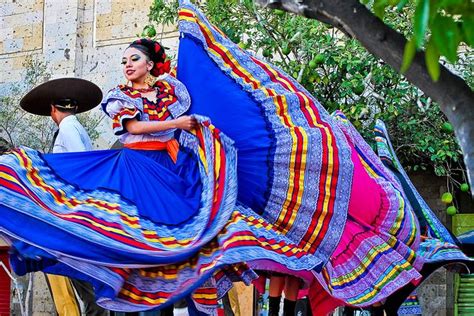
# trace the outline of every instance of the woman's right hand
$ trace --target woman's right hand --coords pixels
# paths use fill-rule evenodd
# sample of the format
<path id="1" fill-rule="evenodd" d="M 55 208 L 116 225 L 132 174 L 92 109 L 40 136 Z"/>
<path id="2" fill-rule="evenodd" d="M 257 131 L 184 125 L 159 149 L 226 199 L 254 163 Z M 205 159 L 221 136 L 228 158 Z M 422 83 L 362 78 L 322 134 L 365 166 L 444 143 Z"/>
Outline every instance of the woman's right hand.
<path id="1" fill-rule="evenodd" d="M 196 128 L 198 123 L 196 119 L 194 117 L 185 115 L 175 119 L 176 128 L 182 129 L 188 131 L 192 130 Z"/>

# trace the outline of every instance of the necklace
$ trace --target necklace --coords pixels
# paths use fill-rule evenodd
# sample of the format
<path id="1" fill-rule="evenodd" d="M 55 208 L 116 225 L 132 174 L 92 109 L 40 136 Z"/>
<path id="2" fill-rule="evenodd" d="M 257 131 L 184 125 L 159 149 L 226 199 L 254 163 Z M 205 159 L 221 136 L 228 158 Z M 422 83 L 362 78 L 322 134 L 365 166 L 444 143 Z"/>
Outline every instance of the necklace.
<path id="1" fill-rule="evenodd" d="M 154 87 L 140 88 L 136 88 L 130 87 L 130 89 L 136 91 L 140 93 L 146 93 L 150 92 L 155 91 L 155 88 Z"/>

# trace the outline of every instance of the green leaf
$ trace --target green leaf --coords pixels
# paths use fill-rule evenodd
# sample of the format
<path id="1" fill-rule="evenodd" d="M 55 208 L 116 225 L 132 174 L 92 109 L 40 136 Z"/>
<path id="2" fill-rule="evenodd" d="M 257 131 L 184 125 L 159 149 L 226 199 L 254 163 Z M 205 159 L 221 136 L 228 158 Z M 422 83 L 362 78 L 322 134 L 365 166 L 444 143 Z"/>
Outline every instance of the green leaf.
<path id="1" fill-rule="evenodd" d="M 431 38 L 426 47 L 425 58 L 426 65 L 429 73 L 433 81 L 438 81 L 440 74 L 440 69 L 439 60 L 440 56 L 437 48 L 432 39 Z"/>
<path id="2" fill-rule="evenodd" d="M 412 37 L 406 44 L 404 50 L 404 52 L 402 64 L 400 71 L 401 73 L 405 73 L 409 68 L 415 56 L 416 52 L 416 43 L 414 38 Z"/>
<path id="3" fill-rule="evenodd" d="M 375 15 L 381 19 L 383 19 L 385 12 L 385 8 L 389 5 L 388 0 L 375 0 L 373 6 L 374 11 Z"/>
<path id="4" fill-rule="evenodd" d="M 449 61 L 453 63 L 457 62 L 457 49 L 462 37 L 461 36 L 459 28 L 456 22 L 452 18 L 439 15 L 437 15 L 433 22 L 432 29 L 432 37 L 437 48 L 441 55 L 446 56 Z"/>
<path id="5" fill-rule="evenodd" d="M 418 0 L 418 2 L 415 10 L 414 23 L 414 36 L 416 43 L 416 48 L 420 48 L 423 42 L 428 23 L 429 18 L 430 6 L 430 0 Z"/>
<path id="6" fill-rule="evenodd" d="M 463 36 L 464 40 L 469 46 L 474 47 L 474 16 L 467 17 L 466 15 L 462 24 L 462 26 Z"/>
<path id="7" fill-rule="evenodd" d="M 466 1 L 464 0 L 442 0 L 439 5 L 443 7 L 454 6 L 461 6 Z"/>
<path id="8" fill-rule="evenodd" d="M 403 9 L 408 2 L 408 0 L 402 0 L 398 3 L 397 7 L 397 11 L 398 9 L 399 11 Z"/>
<path id="9" fill-rule="evenodd" d="M 243 2 L 244 6 L 249 7 L 247 8 L 252 8 L 253 4 L 253 1 L 251 0 L 244 0 Z"/>

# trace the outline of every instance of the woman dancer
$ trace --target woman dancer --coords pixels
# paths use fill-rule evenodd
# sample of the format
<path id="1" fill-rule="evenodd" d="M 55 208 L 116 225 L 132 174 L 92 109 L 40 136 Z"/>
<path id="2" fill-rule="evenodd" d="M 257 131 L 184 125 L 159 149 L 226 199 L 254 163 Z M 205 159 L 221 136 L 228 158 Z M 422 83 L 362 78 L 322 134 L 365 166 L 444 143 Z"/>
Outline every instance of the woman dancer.
<path id="1" fill-rule="evenodd" d="M 2 212 L 19 223 L 28 221 L 33 228 L 49 230 L 48 239 L 9 221 L 0 221 L 0 226 L 13 245 L 12 264 L 18 273 L 39 269 L 84 279 L 94 284 L 99 304 L 112 310 L 137 311 L 165 307 L 191 293 L 199 309 L 212 306 L 236 279 L 248 282 L 255 278 L 252 268 L 294 275 L 321 293 L 329 293 L 331 300 L 323 300 L 315 314 L 322 314 L 341 304 L 368 306 L 382 301 L 405 286 L 418 284 L 423 277 L 421 270 L 425 262 L 440 262 L 465 259 L 433 216 L 428 211 L 430 237 L 432 248 L 421 247 L 419 222 L 400 184 L 341 114 L 332 117 L 297 83 L 279 70 L 243 51 L 229 41 L 191 5 L 184 5 L 180 11 L 181 40 L 177 75 L 182 84 L 166 74 L 150 89 L 137 79 L 131 86 L 115 88 L 107 96 L 102 106 L 113 119 L 114 129 L 129 148 L 124 150 L 47 156 L 22 148 L 0 159 L 0 166 L 6 175 L 0 188 Z M 131 78 L 139 68 L 132 64 L 143 62 L 147 72 L 155 69 L 155 63 L 166 65 L 163 58 L 153 63 L 140 55 L 141 47 L 128 48 L 124 55 L 125 74 Z M 190 105 L 189 112 L 208 115 L 219 130 L 202 117 L 178 119 Z M 193 134 L 181 132 L 178 151 L 171 130 L 177 127 L 189 128 Z M 232 143 L 219 129 L 231 137 L 239 151 L 238 163 Z"/>

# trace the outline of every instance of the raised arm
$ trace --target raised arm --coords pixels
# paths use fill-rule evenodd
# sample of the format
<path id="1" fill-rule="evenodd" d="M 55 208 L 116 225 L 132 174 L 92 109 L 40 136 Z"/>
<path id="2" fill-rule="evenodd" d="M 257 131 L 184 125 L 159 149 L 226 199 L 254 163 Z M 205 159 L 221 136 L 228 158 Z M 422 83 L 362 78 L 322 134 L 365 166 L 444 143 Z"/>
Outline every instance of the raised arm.
<path id="1" fill-rule="evenodd" d="M 130 120 L 128 120 L 124 123 L 125 127 L 130 134 L 138 135 L 141 134 L 149 134 L 175 128 L 181 129 L 189 131 L 197 127 L 197 122 L 195 118 L 191 116 L 181 116 L 179 118 L 167 121 L 139 121 L 135 118 Z"/>

